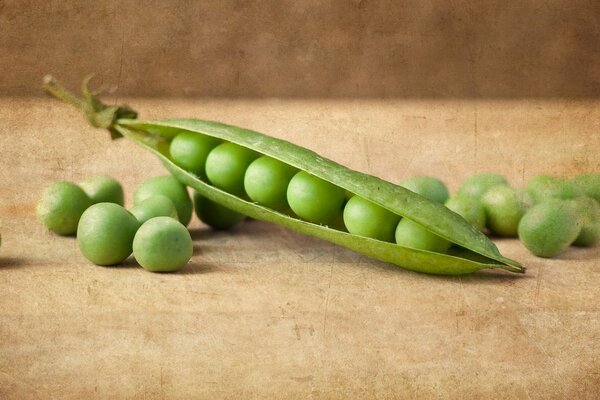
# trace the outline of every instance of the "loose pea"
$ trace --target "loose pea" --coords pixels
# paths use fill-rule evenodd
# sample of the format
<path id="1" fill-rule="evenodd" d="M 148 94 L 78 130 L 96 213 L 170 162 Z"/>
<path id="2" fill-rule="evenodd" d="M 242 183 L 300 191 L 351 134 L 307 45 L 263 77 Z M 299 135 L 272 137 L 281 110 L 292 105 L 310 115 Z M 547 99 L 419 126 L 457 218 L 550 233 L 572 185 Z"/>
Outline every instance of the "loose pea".
<path id="1" fill-rule="evenodd" d="M 174 272 L 179 270 L 186 265 L 191 258 L 193 253 L 193 243 L 190 235 L 186 227 L 176 220 L 169 217 L 155 217 L 145 222 L 138 230 L 133 240 L 133 253 L 136 260 L 144 269 L 153 272 Z"/>
<path id="2" fill-rule="evenodd" d="M 483 173 L 481 174 L 473 175 L 464 180 L 458 191 L 459 194 L 466 195 L 471 197 L 480 198 L 484 195 L 486 191 L 495 186 L 500 185 L 508 185 L 506 179 L 501 175 L 493 173 Z"/>
<path id="3" fill-rule="evenodd" d="M 486 215 L 483 207 L 479 199 L 475 197 L 462 194 L 457 194 L 450 197 L 445 203 L 446 207 L 463 217 L 468 222 L 479 230 L 484 230 L 486 223 Z"/>
<path id="4" fill-rule="evenodd" d="M 206 161 L 206 174 L 210 182 L 215 186 L 220 189 L 237 196 L 244 196 L 244 178 L 247 167 L 260 155 L 252 150 L 233 143 L 222 143 L 216 147 L 210 152 Z"/>
<path id="5" fill-rule="evenodd" d="M 533 178 L 527 184 L 526 190 L 535 204 L 540 203 L 553 198 L 560 199 L 569 199 L 577 197 L 583 193 L 573 181 L 553 177 L 545 175 L 541 175 Z"/>
<path id="6" fill-rule="evenodd" d="M 345 190 L 315 176 L 311 175 L 304 171 L 296 173 L 288 185 L 287 194 L 288 203 L 293 212 L 301 218 L 310 222 L 327 225 L 333 222 L 340 215 L 345 199 Z"/>
<path id="7" fill-rule="evenodd" d="M 518 229 L 518 234 L 521 241 L 533 254 L 542 257 L 554 257 L 565 251 L 574 241 L 578 236 L 581 230 L 582 224 L 581 218 L 573 205 L 566 201 L 558 199 L 551 199 L 534 206 L 524 215 L 519 224 Z"/>
<path id="8" fill-rule="evenodd" d="M 246 217 L 246 216 L 229 209 L 202 196 L 198 192 L 194 192 L 194 205 L 196 214 L 201 221 L 213 228 L 219 230 L 226 230 L 231 228 L 243 221 Z"/>
<path id="9" fill-rule="evenodd" d="M 595 199 L 585 196 L 576 198 L 572 201 L 576 208 L 582 218 L 582 227 L 580 233 L 573 244 L 579 246 L 591 247 L 598 243 L 600 239 L 600 204 Z"/>
<path id="10" fill-rule="evenodd" d="M 445 253 L 451 245 L 450 242 L 432 233 L 417 223 L 407 218 L 402 218 L 398 224 L 395 233 L 395 239 L 397 244 L 402 246 L 407 247 L 441 253 Z"/>
<path id="11" fill-rule="evenodd" d="M 448 190 L 445 184 L 439 179 L 427 176 L 415 176 L 406 179 L 400 182 L 400 186 L 410 190 L 427 198 L 432 201 L 443 204 L 447 200 L 449 196 Z"/>
<path id="12" fill-rule="evenodd" d="M 98 203 L 88 208 L 83 214 L 79 222 L 77 233 L 77 240 L 82 254 L 90 261 L 98 265 L 115 265 L 126 259 L 132 252 L 132 244 L 134 236 L 140 224 L 134 215 L 121 206 L 113 203 Z"/>
<path id="13" fill-rule="evenodd" d="M 161 195 L 157 195 L 148 198 L 140 202 L 129 210 L 138 220 L 141 225 L 149 219 L 160 216 L 164 216 L 178 219 L 177 209 L 173 203 L 168 197 Z"/>
<path id="14" fill-rule="evenodd" d="M 173 162 L 185 170 L 193 173 L 202 178 L 205 178 L 205 168 L 206 160 L 210 151 L 220 143 L 220 140 L 207 136 L 192 132 L 186 131 L 178 134 L 171 142 L 169 152 Z"/>
<path id="15" fill-rule="evenodd" d="M 140 184 L 134 193 L 134 205 L 137 205 L 148 198 L 158 195 L 163 195 L 169 198 L 173 203 L 177 210 L 177 214 L 181 223 L 187 226 L 191 219 L 193 206 L 189 195 L 185 186 L 180 183 L 176 178 L 170 176 L 159 176 L 148 179 Z"/>
<path id="16" fill-rule="evenodd" d="M 573 178 L 573 183 L 578 187 L 582 194 L 593 198 L 600 203 L 600 174 L 584 174 Z"/>
<path id="17" fill-rule="evenodd" d="M 345 205 L 343 213 L 343 222 L 348 231 L 353 234 L 372 238 L 389 242 L 393 242 L 396 227 L 401 217 L 374 203 L 359 196 L 353 196 Z"/>
<path id="18" fill-rule="evenodd" d="M 282 211 L 288 208 L 287 197 L 287 188 L 289 183 L 292 178 L 299 170 L 282 162 L 267 156 L 262 156 L 253 161 L 247 168 L 244 179 L 244 188 L 250 199 L 264 206 L 277 211 Z"/>
<path id="19" fill-rule="evenodd" d="M 79 220 L 85 210 L 93 204 L 88 195 L 78 186 L 72 182 L 59 181 L 52 184 L 45 189 L 37 205 L 36 213 L 41 223 L 50 230 L 61 235 L 72 235 L 76 233 Z"/>
<path id="20" fill-rule="evenodd" d="M 121 184 L 112 177 L 104 176 L 100 176 L 98 177 L 91 177 L 79 182 L 79 186 L 83 189 L 90 198 L 93 203 L 109 202 L 121 205 L 121 207 L 124 203 L 124 192 Z"/>
<path id="21" fill-rule="evenodd" d="M 487 221 L 487 225 L 494 234 L 507 237 L 516 237 L 519 222 L 525 211 L 525 209 L 518 196 L 516 190 L 504 185 L 498 185 L 488 189 L 481 199 L 486 215 Z"/>

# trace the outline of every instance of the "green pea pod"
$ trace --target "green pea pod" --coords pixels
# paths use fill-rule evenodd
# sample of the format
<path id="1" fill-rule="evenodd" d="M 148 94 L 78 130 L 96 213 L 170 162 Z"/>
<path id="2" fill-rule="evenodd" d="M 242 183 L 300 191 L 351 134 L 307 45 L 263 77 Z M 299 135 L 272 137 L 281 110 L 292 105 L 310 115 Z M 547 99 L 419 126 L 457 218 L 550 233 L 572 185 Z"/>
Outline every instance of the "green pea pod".
<path id="1" fill-rule="evenodd" d="M 430 201 L 402 187 L 369 175 L 352 170 L 297 145 L 253 131 L 216 122 L 191 119 L 173 119 L 157 121 L 145 121 L 137 120 L 129 107 L 109 107 L 102 105 L 94 94 L 88 92 L 86 80 L 83 90 L 85 99 L 81 100 L 58 85 L 54 79 L 47 77 L 44 82 L 45 90 L 81 109 L 93 125 L 109 129 L 113 138 L 121 135 L 146 148 L 159 158 L 170 173 L 183 183 L 193 188 L 206 198 L 253 218 L 275 223 L 301 233 L 311 235 L 345 247 L 373 258 L 415 271 L 433 274 L 456 275 L 469 273 L 488 268 L 499 268 L 514 272 L 523 273 L 526 269 L 515 261 L 502 256 L 493 242 L 458 215 L 442 205 Z M 195 175 L 180 168 L 168 158 L 168 147 L 170 142 L 180 131 L 188 131 L 213 137 L 240 145 L 276 159 L 330 182 L 350 192 L 365 198 L 396 214 L 413 220 L 431 232 L 459 246 L 449 255 L 405 247 L 395 244 L 355 235 L 320 225 L 306 222 L 248 201 L 223 191 L 201 180 Z"/>

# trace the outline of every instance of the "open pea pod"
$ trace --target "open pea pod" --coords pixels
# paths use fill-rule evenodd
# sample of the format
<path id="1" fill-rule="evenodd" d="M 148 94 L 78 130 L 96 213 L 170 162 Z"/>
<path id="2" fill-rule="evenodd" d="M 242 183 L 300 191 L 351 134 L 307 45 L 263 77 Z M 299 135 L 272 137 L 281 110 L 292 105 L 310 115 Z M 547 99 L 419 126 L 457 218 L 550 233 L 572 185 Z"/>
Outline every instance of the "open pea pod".
<path id="1" fill-rule="evenodd" d="M 526 269 L 515 261 L 502 256 L 492 241 L 457 214 L 402 187 L 369 175 L 349 169 L 312 151 L 283 140 L 271 137 L 258 132 L 216 122 L 192 119 L 172 119 L 157 121 L 143 121 L 134 119 L 137 115 L 128 107 L 108 107 L 99 102 L 96 96 L 88 91 L 86 81 L 83 88 L 84 100 L 79 99 L 61 87 L 51 78 L 46 78 L 44 84 L 47 91 L 79 108 L 94 126 L 107 128 L 113 138 L 123 136 L 144 147 L 155 154 L 174 177 L 209 199 L 253 218 L 275 223 L 293 230 L 332 242 L 373 258 L 415 271 L 433 274 L 457 275 L 469 273 L 488 268 L 499 268 L 514 272 L 522 273 Z M 449 255 L 405 247 L 395 244 L 355 235 L 324 226 L 303 221 L 224 192 L 179 167 L 169 159 L 168 146 L 171 140 L 183 130 L 209 136 L 240 145 L 281 161 L 318 177 L 381 206 L 398 215 L 413 220 L 431 232 L 459 246 Z"/>

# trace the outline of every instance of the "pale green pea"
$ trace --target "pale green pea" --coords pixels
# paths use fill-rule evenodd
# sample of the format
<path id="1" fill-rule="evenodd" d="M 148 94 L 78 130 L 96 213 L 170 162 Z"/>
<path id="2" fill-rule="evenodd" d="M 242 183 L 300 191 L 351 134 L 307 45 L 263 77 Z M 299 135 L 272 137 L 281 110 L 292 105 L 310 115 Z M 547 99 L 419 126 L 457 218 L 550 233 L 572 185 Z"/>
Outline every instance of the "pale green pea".
<path id="1" fill-rule="evenodd" d="M 356 235 L 368 237 L 393 243 L 396 227 L 401 217 L 374 203 L 359 196 L 353 196 L 345 205 L 343 213 L 343 221 L 348 232 Z"/>
<path id="2" fill-rule="evenodd" d="M 174 272 L 179 270 L 187 264 L 193 255 L 193 243 L 190 234 L 184 225 L 170 217 L 155 217 L 145 222 L 138 230 L 133 240 L 133 253 L 136 260 L 144 269 L 153 272 Z"/>
<path id="3" fill-rule="evenodd" d="M 214 229 L 221 230 L 226 230 L 232 228 L 243 221 L 246 217 L 246 216 L 229 209 L 202 196 L 198 192 L 194 192 L 194 206 L 196 214 L 201 221 Z"/>
<path id="4" fill-rule="evenodd" d="M 71 182 L 59 181 L 53 183 L 44 190 L 36 208 L 36 213 L 40 222 L 50 230 L 61 235 L 72 235 L 76 233 L 79 220 L 85 210 L 92 205 L 92 201 L 82 188 Z"/>
<path id="5" fill-rule="evenodd" d="M 233 143 L 222 143 L 213 149 L 209 154 L 206 161 L 206 174 L 210 183 L 222 190 L 240 197 L 245 197 L 244 182 L 244 178 L 246 170 L 251 163 L 260 155 L 252 150 Z"/>
<path id="6" fill-rule="evenodd" d="M 167 197 L 172 201 L 175 206 L 180 222 L 187 226 L 191 219 L 193 207 L 190 197 L 185 186 L 171 175 L 153 177 L 146 180 L 140 184 L 134 193 L 134 206 L 149 198 L 158 195 L 162 195 Z"/>
<path id="7" fill-rule="evenodd" d="M 192 132 L 185 131 L 176 135 L 170 144 L 169 151 L 171 158 L 175 164 L 187 171 L 193 173 L 201 178 L 205 178 L 205 166 L 208 155 L 212 149 L 218 145 L 221 141 L 212 137 Z"/>
<path id="8" fill-rule="evenodd" d="M 441 253 L 445 253 L 451 245 L 452 243 L 432 233 L 419 224 L 407 218 L 402 218 L 398 224 L 395 233 L 395 239 L 397 244 L 406 247 Z"/>
<path id="9" fill-rule="evenodd" d="M 468 222 L 479 230 L 484 230 L 486 223 L 486 214 L 480 200 L 475 197 L 459 194 L 457 194 L 452 196 L 446 201 L 445 206 L 456 213 L 460 215 Z"/>
<path id="10" fill-rule="evenodd" d="M 301 218 L 311 222 L 324 225 L 328 225 L 334 221 L 341 213 L 345 198 L 345 190 L 306 172 L 302 171 L 296 174 L 291 180 L 288 186 L 287 193 L 287 200 L 293 212 Z"/>
<path id="11" fill-rule="evenodd" d="M 504 177 L 495 173 L 483 173 L 475 175 L 469 177 L 463 181 L 458 191 L 459 194 L 479 199 L 491 188 L 498 185 L 508 185 L 508 183 Z"/>
<path id="12" fill-rule="evenodd" d="M 597 244 L 600 239 L 600 204 L 595 199 L 585 196 L 573 199 L 572 201 L 580 215 L 582 219 L 582 226 L 581 231 L 573 244 L 577 246 L 591 247 Z"/>
<path id="13" fill-rule="evenodd" d="M 443 204 L 449 197 L 449 193 L 445 184 L 439 179 L 427 176 L 413 176 L 401 181 L 399 185 L 416 193 L 434 202 L 441 203 Z"/>
<path id="14" fill-rule="evenodd" d="M 509 187 L 504 185 L 499 185 L 488 189 L 481 199 L 486 215 L 487 225 L 491 232 L 497 235 L 508 237 L 516 237 L 518 229 L 519 222 L 525 211 L 525 207 L 522 203 L 515 189 Z"/>
<path id="15" fill-rule="evenodd" d="M 90 261 L 98 265 L 115 265 L 126 259 L 132 252 L 132 244 L 134 236 L 140 224 L 134 215 L 121 206 L 113 203 L 98 203 L 88 208 L 82 215 L 78 225 L 77 236 L 78 245 L 83 255 Z"/>
<path id="16" fill-rule="evenodd" d="M 178 219 L 177 209 L 175 207 L 173 203 L 168 197 L 161 195 L 155 195 L 140 202 L 129 210 L 138 220 L 142 224 L 153 217 L 164 216 Z"/>
<path id="17" fill-rule="evenodd" d="M 113 178 L 108 176 L 99 176 L 97 177 L 91 177 L 79 182 L 79 186 L 83 189 L 90 198 L 93 203 L 110 202 L 124 206 L 124 192 L 120 183 Z"/>
<path id="18" fill-rule="evenodd" d="M 244 182 L 244 188 L 249 198 L 259 204 L 276 211 L 282 211 L 288 208 L 287 195 L 287 188 L 289 183 L 292 178 L 298 171 L 296 168 L 277 160 L 267 156 L 262 156 L 253 161 L 248 167 L 245 173 Z"/>

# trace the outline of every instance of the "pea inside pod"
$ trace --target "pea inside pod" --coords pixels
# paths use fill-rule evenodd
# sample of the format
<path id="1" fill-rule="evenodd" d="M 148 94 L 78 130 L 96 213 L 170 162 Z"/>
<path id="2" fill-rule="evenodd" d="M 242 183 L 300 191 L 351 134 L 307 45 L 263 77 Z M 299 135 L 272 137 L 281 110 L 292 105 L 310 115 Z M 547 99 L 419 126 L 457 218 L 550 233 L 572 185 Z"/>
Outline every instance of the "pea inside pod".
<path id="1" fill-rule="evenodd" d="M 51 93 L 88 111 L 87 115 L 95 121 L 95 125 L 107 128 L 114 137 L 121 135 L 143 146 L 157 156 L 173 176 L 186 185 L 193 187 L 204 197 L 241 214 L 267 221 L 344 246 L 374 258 L 417 271 L 440 274 L 464 274 L 487 268 L 502 268 L 514 272 L 523 272 L 524 268 L 517 262 L 501 255 L 493 243 L 461 217 L 439 204 L 389 182 L 347 168 L 300 146 L 253 131 L 216 122 L 191 119 L 156 121 L 141 121 L 130 119 L 133 113 L 129 107 L 108 108 L 86 90 L 86 99 L 93 99 L 93 109 L 103 113 L 104 125 L 97 123 L 98 116 L 89 112 L 88 100 L 79 100 L 50 78 L 46 78 L 45 87 Z M 484 262 L 399 245 L 330 228 L 329 224 L 339 218 L 345 201 L 346 191 L 355 194 L 397 215 L 409 219 L 427 231 L 445 240 L 486 257 Z M 244 173 L 249 164 L 259 156 L 268 156 L 299 170 L 288 185 L 287 199 L 291 208 L 301 219 L 290 216 L 248 200 L 242 190 Z M 183 130 L 216 138 L 224 142 L 212 150 L 207 159 L 206 166 L 207 182 L 173 163 L 163 150 Z M 254 154 L 243 167 L 236 166 L 234 174 L 221 174 L 219 163 L 215 163 L 216 174 L 211 177 L 210 157 L 224 144 L 241 147 Z M 231 189 L 218 181 L 222 178 L 235 178 Z"/>

